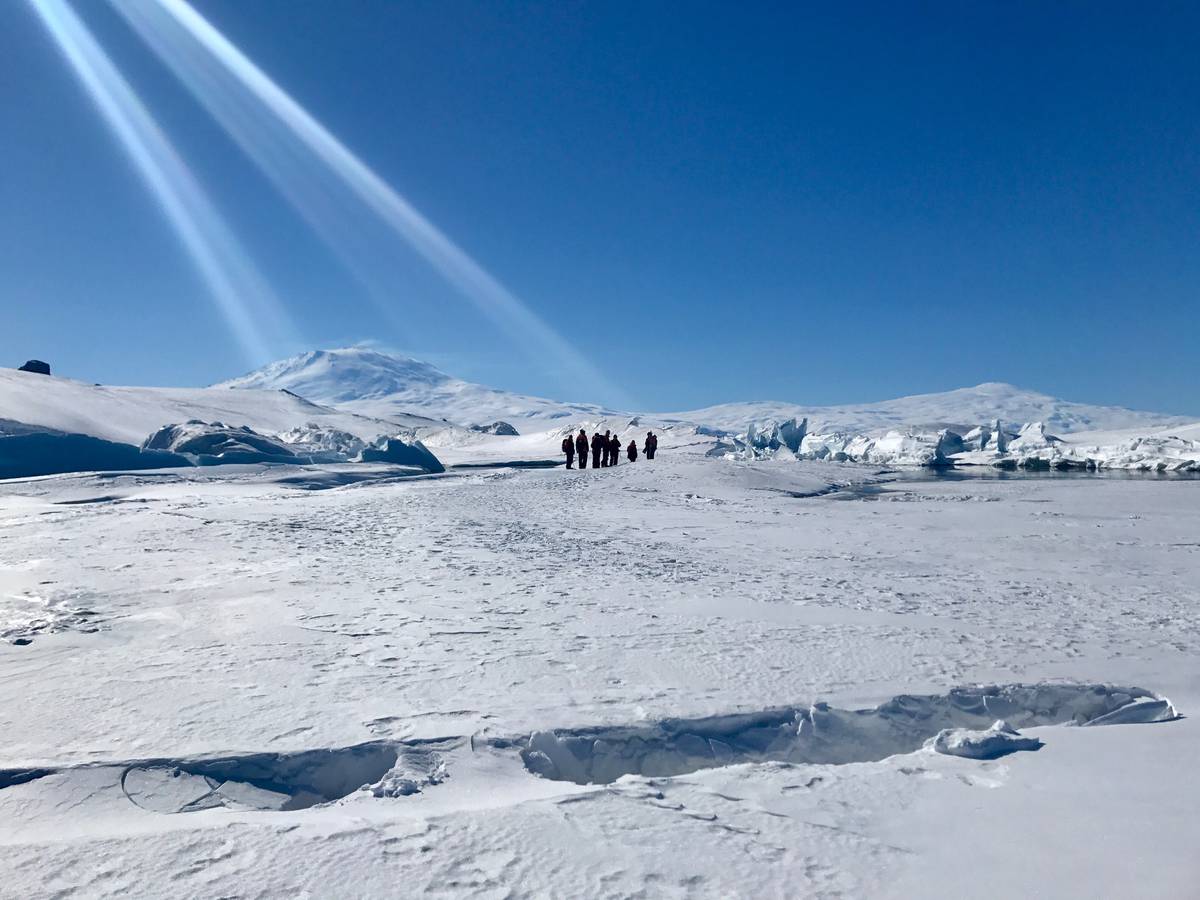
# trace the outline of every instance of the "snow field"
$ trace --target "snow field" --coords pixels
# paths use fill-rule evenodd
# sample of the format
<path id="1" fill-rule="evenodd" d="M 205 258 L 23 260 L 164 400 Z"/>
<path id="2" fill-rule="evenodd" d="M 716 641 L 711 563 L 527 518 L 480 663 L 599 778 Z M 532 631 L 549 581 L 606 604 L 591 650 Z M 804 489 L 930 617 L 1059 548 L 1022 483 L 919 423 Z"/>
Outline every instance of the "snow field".
<path id="1" fill-rule="evenodd" d="M 1038 891 L 1093 897 L 1116 885 L 1147 896 L 1186 896 L 1188 823 L 1200 798 L 1185 764 L 1200 744 L 1194 720 L 1078 728 L 1060 722 L 1155 721 L 1200 704 L 1199 484 L 1124 480 L 915 481 L 858 467 L 784 460 L 730 463 L 682 446 L 649 463 L 604 470 L 461 470 L 419 479 L 342 482 L 338 469 L 258 468 L 36 479 L 0 486 L 0 594 L 91 611 L 95 629 L 26 629 L 31 644 L 0 644 L 0 726 L 7 737 L 0 766 L 0 883 L 26 897 L 67 891 L 83 895 L 393 896 L 402 892 L 483 896 L 919 896 L 933 882 L 964 892 Z M 924 747 L 947 728 L 984 732 L 1000 718 L 1043 748 L 980 761 Z M 536 750 L 558 769 L 526 766 Z"/>

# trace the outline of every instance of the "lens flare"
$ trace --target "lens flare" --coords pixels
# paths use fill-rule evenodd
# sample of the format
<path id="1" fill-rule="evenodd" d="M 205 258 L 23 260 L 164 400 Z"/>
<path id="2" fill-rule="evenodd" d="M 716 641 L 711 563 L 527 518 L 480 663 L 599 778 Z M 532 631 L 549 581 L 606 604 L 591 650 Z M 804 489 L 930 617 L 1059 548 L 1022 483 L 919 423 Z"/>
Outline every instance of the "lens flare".
<path id="1" fill-rule="evenodd" d="M 345 210 L 338 210 L 337 197 L 313 174 L 313 159 L 382 220 L 388 228 L 424 257 L 443 277 L 511 337 L 555 361 L 564 374 L 583 380 L 587 388 L 600 389 L 616 401 L 621 393 L 570 344 L 372 170 L 184 0 L 110 0 L 116 9 L 314 228 L 345 259 L 361 269 L 371 265 L 361 247 L 354 247 L 353 227 L 344 227 Z"/>
<path id="2" fill-rule="evenodd" d="M 237 341 L 247 362 L 254 366 L 271 359 L 280 348 L 280 341 L 292 342 L 292 327 L 271 291 L 177 151 L 153 119 L 139 97 L 65 0 L 28 0 L 47 29 L 162 210 L 203 279 L 225 323 Z"/>

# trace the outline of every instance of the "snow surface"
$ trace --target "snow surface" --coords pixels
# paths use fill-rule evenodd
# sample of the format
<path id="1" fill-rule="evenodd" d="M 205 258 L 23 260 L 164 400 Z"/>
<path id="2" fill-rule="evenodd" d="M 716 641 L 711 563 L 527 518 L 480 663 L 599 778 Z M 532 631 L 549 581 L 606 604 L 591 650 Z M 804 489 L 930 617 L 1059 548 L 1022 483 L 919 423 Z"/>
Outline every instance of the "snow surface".
<path id="1" fill-rule="evenodd" d="M 683 426 L 665 433 L 660 459 L 603 470 L 476 468 L 397 480 L 386 466 L 242 466 L 30 479 L 0 483 L 0 618 L 0 893 L 13 896 L 697 896 L 701 897 L 1194 896 L 1200 667 L 1200 481 L 1072 478 L 947 479 L 785 457 L 742 461 L 707 455 L 714 441 Z M 1001 718 L 1043 747 L 980 761 L 922 746 L 948 727 L 982 732 Z M 477 435 L 458 458 L 491 463 L 532 436 Z"/>

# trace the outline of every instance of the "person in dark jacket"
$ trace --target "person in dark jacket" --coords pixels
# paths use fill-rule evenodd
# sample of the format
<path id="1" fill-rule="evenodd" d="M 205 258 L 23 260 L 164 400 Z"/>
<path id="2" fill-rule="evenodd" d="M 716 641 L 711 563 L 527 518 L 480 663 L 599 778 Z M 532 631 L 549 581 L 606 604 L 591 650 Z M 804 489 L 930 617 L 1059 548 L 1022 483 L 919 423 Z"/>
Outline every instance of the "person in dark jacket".
<path id="1" fill-rule="evenodd" d="M 579 469 L 587 469 L 588 443 L 588 438 L 585 430 L 582 427 L 575 440 L 575 446 L 579 461 Z"/>
<path id="2" fill-rule="evenodd" d="M 595 432 L 591 440 L 592 458 L 592 464 L 593 468 L 597 468 L 601 467 L 602 450 L 607 444 L 607 437 L 603 436 L 598 432 Z"/>
<path id="3" fill-rule="evenodd" d="M 611 438 L 608 445 L 609 463 L 610 467 L 618 465 L 620 453 L 622 446 L 620 438 L 614 433 Z"/>
<path id="4" fill-rule="evenodd" d="M 636 440 L 631 440 L 627 448 L 627 455 L 630 462 L 637 461 L 638 451 Z"/>
<path id="5" fill-rule="evenodd" d="M 657 449 L 658 439 L 656 435 L 652 432 L 648 432 L 644 444 L 645 453 L 648 460 L 653 460 Z"/>
<path id="6" fill-rule="evenodd" d="M 573 436 L 567 435 L 562 442 L 562 450 L 566 456 L 566 469 L 572 469 L 575 453 L 575 445 Z"/>

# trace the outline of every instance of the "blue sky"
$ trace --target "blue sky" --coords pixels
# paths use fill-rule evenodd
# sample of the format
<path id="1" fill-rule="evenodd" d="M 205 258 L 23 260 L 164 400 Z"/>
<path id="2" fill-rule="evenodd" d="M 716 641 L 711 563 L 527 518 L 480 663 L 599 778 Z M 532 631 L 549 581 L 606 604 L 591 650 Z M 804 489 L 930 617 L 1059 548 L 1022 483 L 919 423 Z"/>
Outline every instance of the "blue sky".
<path id="1" fill-rule="evenodd" d="M 272 354 L 369 341 L 431 360 L 459 376 L 529 393 L 614 403 L 620 390 L 646 409 L 679 409 L 747 398 L 852 403 L 1001 379 L 1074 399 L 1200 415 L 1200 393 L 1193 388 L 1200 323 L 1200 68 L 1194 59 L 1200 7 L 1186 3 L 755 4 L 396 2 L 378 0 L 195 0 L 194 6 L 380 175 L 606 375 L 615 388 L 589 384 L 534 348 L 509 340 L 403 242 L 364 224 L 367 269 L 346 267 L 118 16 L 102 3 L 76 4 L 284 303 L 297 333 L 272 341 Z M 0 148 L 0 365 L 45 357 L 63 375 L 111 383 L 206 384 L 250 368 L 179 241 L 32 10 L 23 2 L 0 3 L 0 107 L 6 120 Z"/>

